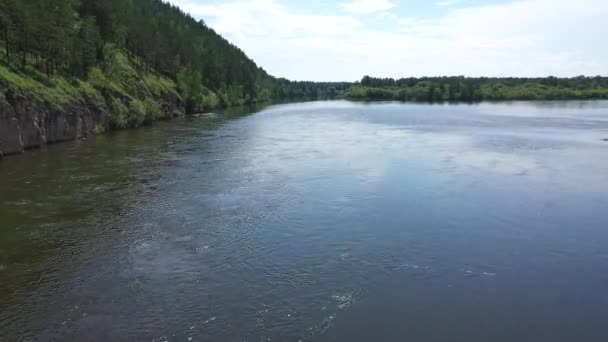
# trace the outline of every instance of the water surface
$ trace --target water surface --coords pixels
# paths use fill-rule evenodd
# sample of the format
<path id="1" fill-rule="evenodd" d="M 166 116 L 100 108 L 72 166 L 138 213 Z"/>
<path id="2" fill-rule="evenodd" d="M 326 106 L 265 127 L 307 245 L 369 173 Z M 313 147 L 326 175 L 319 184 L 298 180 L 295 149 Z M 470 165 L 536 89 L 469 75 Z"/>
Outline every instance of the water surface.
<path id="1" fill-rule="evenodd" d="M 336 101 L 278 105 L 175 120 L 136 130 L 112 133 L 82 142 L 63 143 L 0 161 L 0 341 L 36 340 L 243 341 L 604 341 L 608 340 L 608 209 L 608 141 L 608 102 L 526 102 L 470 105 L 370 104 Z"/>

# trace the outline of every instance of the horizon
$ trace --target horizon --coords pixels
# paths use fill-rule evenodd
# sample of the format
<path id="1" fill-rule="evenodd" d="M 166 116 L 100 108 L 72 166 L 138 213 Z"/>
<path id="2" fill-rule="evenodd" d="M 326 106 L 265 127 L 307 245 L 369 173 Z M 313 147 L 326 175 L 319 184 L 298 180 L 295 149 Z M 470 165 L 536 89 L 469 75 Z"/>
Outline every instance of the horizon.
<path id="1" fill-rule="evenodd" d="M 366 75 L 379 78 L 438 77 L 516 77 L 520 78 L 597 76 L 608 75 L 608 48 L 598 42 L 599 38 L 608 33 L 608 25 L 603 25 L 603 18 L 608 15 L 608 2 L 597 0 L 583 0 L 575 2 L 564 0 L 495 0 L 491 1 L 469 0 L 422 1 L 370 0 L 349 0 L 312 1 L 305 4 L 284 0 L 233 0 L 227 1 L 167 0 L 195 18 L 200 19 L 233 44 L 241 49 L 261 67 L 273 76 L 298 81 L 333 82 L 356 82 Z"/>

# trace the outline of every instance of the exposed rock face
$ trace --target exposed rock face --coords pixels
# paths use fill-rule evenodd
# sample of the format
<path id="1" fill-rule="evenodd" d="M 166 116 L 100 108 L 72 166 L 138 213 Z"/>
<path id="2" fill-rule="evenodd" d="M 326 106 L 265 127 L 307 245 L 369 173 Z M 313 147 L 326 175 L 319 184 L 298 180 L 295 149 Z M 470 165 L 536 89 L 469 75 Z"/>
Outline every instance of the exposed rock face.
<path id="1" fill-rule="evenodd" d="M 74 103 L 57 108 L 43 105 L 10 88 L 0 92 L 0 158 L 9 154 L 20 153 L 25 150 L 39 147 L 46 144 L 85 138 L 95 129 L 110 130 L 111 126 L 110 114 L 105 106 L 101 107 L 91 102 Z M 168 117 L 184 112 L 184 108 L 180 98 L 175 96 L 166 96 L 163 108 L 168 113 Z"/>
<path id="2" fill-rule="evenodd" d="M 6 154 L 19 152 L 23 150 L 23 142 L 21 136 L 20 122 L 15 113 L 14 109 L 6 100 L 3 93 L 0 97 L 0 156 L 6 155 Z"/>
<path id="3" fill-rule="evenodd" d="M 71 104 L 61 108 L 52 108 L 41 105 L 29 98 L 9 88 L 0 97 L 0 152 L 4 155 L 22 152 L 27 149 L 39 147 L 45 144 L 82 138 L 87 136 L 97 126 L 107 129 L 110 123 L 109 117 L 104 108 L 97 108 L 87 103 Z"/>

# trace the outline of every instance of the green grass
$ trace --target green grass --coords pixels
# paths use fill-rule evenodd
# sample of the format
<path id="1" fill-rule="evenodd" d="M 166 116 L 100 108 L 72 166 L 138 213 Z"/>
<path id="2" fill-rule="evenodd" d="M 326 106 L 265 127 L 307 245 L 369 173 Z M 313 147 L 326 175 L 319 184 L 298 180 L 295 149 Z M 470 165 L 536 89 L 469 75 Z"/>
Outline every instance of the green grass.
<path id="1" fill-rule="evenodd" d="M 176 113 L 165 113 L 163 108 L 171 108 L 167 102 L 180 97 L 175 82 L 154 72 L 139 72 L 132 61 L 121 51 L 109 46 L 112 51 L 112 58 L 101 65 L 95 66 L 90 69 L 86 80 L 53 75 L 49 77 L 44 73 L 29 65 L 25 69 L 0 62 L 0 88 L 12 88 L 41 105 L 54 107 L 59 110 L 70 104 L 79 104 L 94 105 L 103 110 L 107 110 L 112 120 L 113 127 L 118 128 L 134 127 L 170 116 Z M 101 127 L 97 127 L 93 130 L 97 133 L 102 133 Z"/>
<path id="2" fill-rule="evenodd" d="M 69 80 L 60 76 L 54 76 L 48 77 L 44 74 L 32 68 L 28 68 L 24 71 L 17 71 L 5 64 L 0 64 L 0 82 L 5 86 L 14 88 L 25 95 L 28 95 L 35 101 L 58 108 L 71 103 L 81 103 L 87 99 L 89 99 L 99 105 L 103 104 L 103 98 L 99 92 L 89 84 L 85 82 L 77 80 Z"/>
<path id="3" fill-rule="evenodd" d="M 60 84 L 60 86 L 56 86 L 54 81 L 51 79 L 44 83 L 38 81 L 37 77 L 30 72 L 28 74 L 16 72 L 6 65 L 0 64 L 0 78 L 9 85 L 25 93 L 35 95 L 35 98 L 40 100 L 47 101 L 54 103 L 65 103 L 73 92 L 64 90 L 65 83 Z"/>
<path id="4" fill-rule="evenodd" d="M 154 73 L 147 73 L 143 78 L 144 83 L 148 90 L 152 92 L 154 95 L 159 96 L 164 93 L 175 93 L 177 96 L 177 88 L 175 82 L 169 79 L 160 76 Z"/>

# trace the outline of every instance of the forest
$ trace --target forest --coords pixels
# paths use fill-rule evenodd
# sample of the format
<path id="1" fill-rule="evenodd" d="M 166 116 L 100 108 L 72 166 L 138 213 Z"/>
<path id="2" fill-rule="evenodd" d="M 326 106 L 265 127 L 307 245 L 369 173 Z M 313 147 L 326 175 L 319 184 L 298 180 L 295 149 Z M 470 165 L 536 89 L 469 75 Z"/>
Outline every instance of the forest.
<path id="1" fill-rule="evenodd" d="M 391 100 L 429 102 L 466 102 L 512 100 L 557 100 L 580 99 L 608 99 L 608 77 L 588 77 L 582 76 L 571 78 L 546 77 L 542 78 L 490 78 L 484 77 L 474 78 L 461 76 L 455 77 L 433 77 L 393 79 L 389 78 L 376 78 L 365 76 L 360 82 L 347 90 L 345 96 L 350 99 L 373 100 Z"/>

